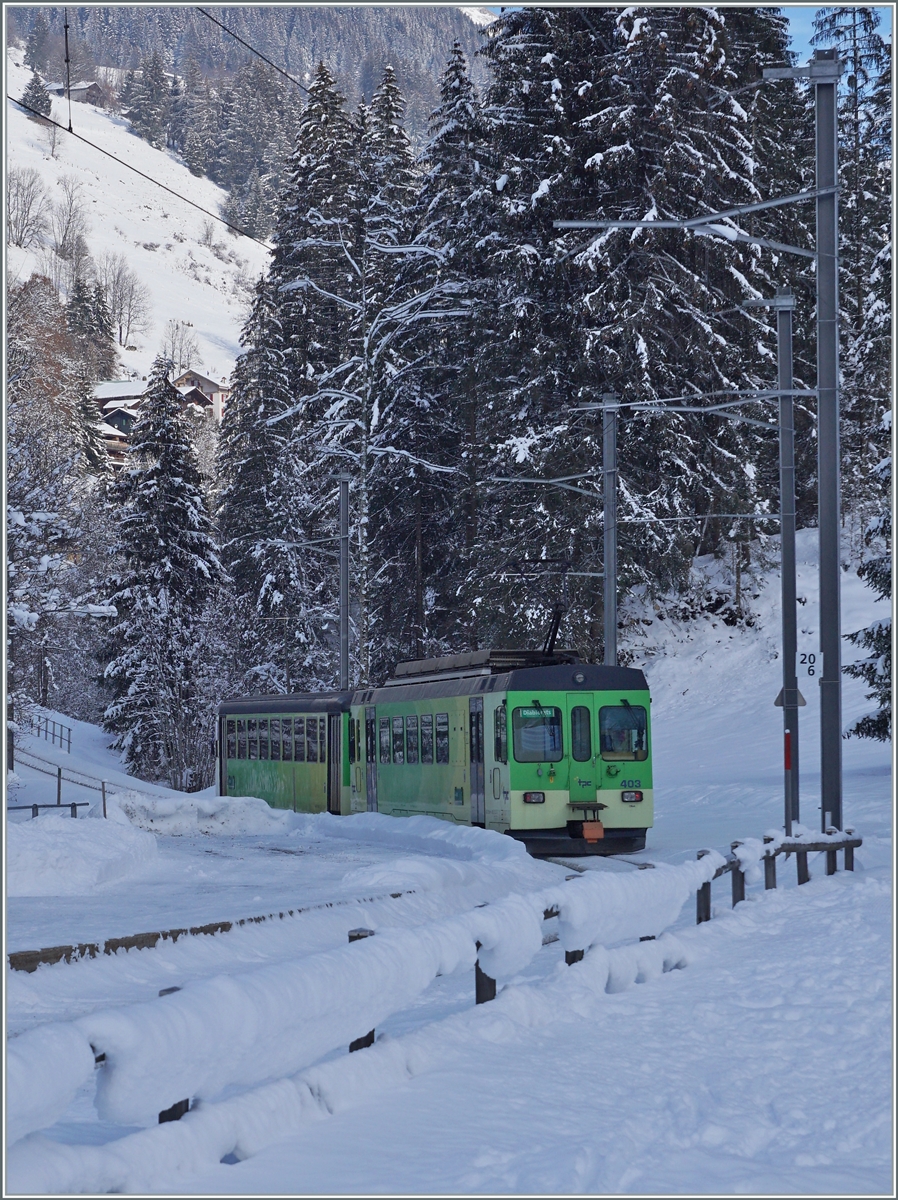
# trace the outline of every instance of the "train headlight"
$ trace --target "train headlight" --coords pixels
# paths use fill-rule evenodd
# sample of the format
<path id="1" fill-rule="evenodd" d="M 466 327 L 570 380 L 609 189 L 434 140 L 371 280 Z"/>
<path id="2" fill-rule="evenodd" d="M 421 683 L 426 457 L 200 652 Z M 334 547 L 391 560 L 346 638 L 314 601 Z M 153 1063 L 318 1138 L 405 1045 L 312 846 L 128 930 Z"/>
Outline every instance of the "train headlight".
<path id="1" fill-rule="evenodd" d="M 541 804 L 545 803 L 545 793 L 540 791 L 523 792 L 523 802 L 529 804 Z"/>
<path id="2" fill-rule="evenodd" d="M 635 803 L 643 801 L 643 791 L 628 790 L 626 791 L 622 791 L 621 796 L 622 801 L 626 803 Z"/>

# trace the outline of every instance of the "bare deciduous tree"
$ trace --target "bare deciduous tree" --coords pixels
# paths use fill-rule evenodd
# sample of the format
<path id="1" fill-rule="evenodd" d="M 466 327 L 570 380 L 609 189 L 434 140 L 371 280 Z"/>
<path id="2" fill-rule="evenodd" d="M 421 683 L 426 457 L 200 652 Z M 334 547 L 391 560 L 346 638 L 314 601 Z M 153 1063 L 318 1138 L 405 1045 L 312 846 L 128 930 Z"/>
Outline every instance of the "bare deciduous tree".
<path id="1" fill-rule="evenodd" d="M 151 329 L 150 310 L 150 293 L 130 268 L 124 256 L 120 254 L 107 253 L 97 266 L 97 279 L 104 291 L 111 318 L 118 331 L 119 345 L 126 346 L 132 335 L 145 334 Z"/>
<path id="2" fill-rule="evenodd" d="M 38 243 L 48 227 L 49 204 L 46 192 L 38 172 L 32 168 L 14 168 L 9 171 L 7 186 L 7 239 L 13 245 L 25 248 Z"/>
<path id="3" fill-rule="evenodd" d="M 195 365 L 201 365 L 198 342 L 190 326 L 183 322 L 175 320 L 169 320 L 166 325 L 160 350 L 161 355 L 173 363 L 175 372 L 179 374 Z"/>
<path id="4" fill-rule="evenodd" d="M 63 199 L 53 205 L 50 220 L 50 225 L 55 251 L 62 259 L 69 259 L 79 248 L 79 239 L 83 244 L 89 229 L 80 183 L 73 175 L 62 175 L 59 181 Z"/>

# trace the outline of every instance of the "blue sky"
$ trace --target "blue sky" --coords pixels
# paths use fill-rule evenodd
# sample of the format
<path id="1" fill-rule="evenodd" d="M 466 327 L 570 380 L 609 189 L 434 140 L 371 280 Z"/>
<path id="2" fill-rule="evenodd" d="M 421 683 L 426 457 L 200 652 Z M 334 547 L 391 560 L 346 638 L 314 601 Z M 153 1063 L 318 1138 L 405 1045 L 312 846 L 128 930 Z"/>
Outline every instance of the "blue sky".
<path id="1" fill-rule="evenodd" d="M 792 49 L 798 54 L 800 63 L 804 63 L 813 51 L 810 41 L 813 31 L 813 17 L 821 6 L 815 3 L 805 5 L 783 6 L 783 12 L 789 18 L 792 34 Z M 892 7 L 888 5 L 878 5 L 881 22 L 879 31 L 886 40 L 890 40 L 892 25 Z"/>

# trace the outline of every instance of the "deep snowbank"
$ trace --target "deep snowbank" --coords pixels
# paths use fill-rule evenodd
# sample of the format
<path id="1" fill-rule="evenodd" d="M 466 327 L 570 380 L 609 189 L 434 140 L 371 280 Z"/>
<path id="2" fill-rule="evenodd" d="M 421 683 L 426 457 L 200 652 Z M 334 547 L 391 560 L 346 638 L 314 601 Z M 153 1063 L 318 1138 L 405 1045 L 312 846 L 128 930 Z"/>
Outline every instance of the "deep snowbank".
<path id="1" fill-rule="evenodd" d="M 587 949 L 599 942 L 613 943 L 636 936 L 657 935 L 674 922 L 696 887 L 711 877 L 723 858 L 714 852 L 701 860 L 622 876 L 598 873 L 552 888 L 514 896 L 409 930 L 383 930 L 373 938 L 294 961 L 188 983 L 177 993 L 140 1004 L 98 1011 L 72 1022 L 83 1039 L 107 1057 L 97 1087 L 96 1105 L 101 1118 L 123 1124 L 151 1124 L 158 1113 L 185 1097 L 213 1100 L 230 1087 L 251 1088 L 303 1069 L 409 1006 L 437 976 L 472 968 L 476 960 L 487 975 L 502 981 L 520 972 L 541 949 L 545 909 L 558 908 L 560 936 L 565 948 Z M 17 1128 L 29 1132 L 40 1129 L 47 1113 L 58 1115 L 54 1095 L 34 1095 L 26 1112 L 16 1108 Z M 27 1057 L 35 1062 L 35 1075 L 54 1093 L 51 1075 L 38 1029 L 28 1036 Z M 624 955 L 625 975 L 634 964 Z M 77 1040 L 73 1057 L 80 1062 Z"/>
<path id="2" fill-rule="evenodd" d="M 172 792 L 167 796 L 156 796 L 137 791 L 121 791 L 107 801 L 107 811 L 115 822 L 126 821 L 139 829 L 159 834 L 178 835 L 201 833 L 212 835 L 265 834 L 286 825 L 294 814 L 272 808 L 264 801 L 254 797 L 222 797 L 204 793 L 188 794 Z"/>
<path id="3" fill-rule="evenodd" d="M 367 1052 L 343 1058 L 216 1103 L 198 1105 L 178 1123 L 155 1126 L 100 1147 L 61 1145 L 35 1133 L 9 1148 L 7 1175 L 13 1191 L 42 1194 L 64 1192 L 132 1192 L 168 1186 L 179 1176 L 218 1164 L 229 1152 L 245 1159 L 299 1130 L 308 1121 L 320 1120 L 353 1106 L 389 1086 L 399 1086 L 439 1065 L 471 1041 L 496 1042 L 496 1021 L 513 1030 L 548 1025 L 570 1011 L 572 1004 L 593 1004 L 601 992 L 617 992 L 687 965 L 688 955 L 680 940 L 667 934 L 660 940 L 610 951 L 597 947 L 574 969 L 562 968 L 564 973 L 547 988 L 517 987 L 503 992 L 490 1006 L 474 1008 L 400 1039 L 379 1041 Z M 376 939 L 369 939 L 353 949 L 367 947 Z"/>
<path id="4" fill-rule="evenodd" d="M 156 838 L 128 824 L 71 819 L 69 810 L 64 808 L 62 814 L 44 813 L 38 819 L 20 823 L 6 823 L 7 864 L 6 887 L 8 896 L 67 896 L 88 894 L 100 885 L 121 881 L 144 872 L 157 858 Z"/>

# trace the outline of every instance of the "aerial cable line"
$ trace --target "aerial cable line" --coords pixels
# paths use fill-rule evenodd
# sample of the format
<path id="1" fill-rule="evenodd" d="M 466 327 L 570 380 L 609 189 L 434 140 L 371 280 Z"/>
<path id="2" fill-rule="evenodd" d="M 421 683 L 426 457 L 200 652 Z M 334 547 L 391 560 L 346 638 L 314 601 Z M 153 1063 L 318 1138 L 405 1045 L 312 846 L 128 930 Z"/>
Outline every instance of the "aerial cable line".
<path id="1" fill-rule="evenodd" d="M 307 96 L 311 98 L 312 94 L 309 89 L 286 71 L 279 67 L 260 51 L 222 23 L 200 6 L 196 6 L 196 10 L 206 17 L 245 48 L 255 55 L 296 86 Z M 345 118 L 350 128 L 357 133 L 362 132 L 360 126 L 356 124 L 348 114 L 344 113 Z"/>
<path id="2" fill-rule="evenodd" d="M 283 76 L 303 91 L 307 96 L 311 95 L 310 91 L 293 76 L 278 66 L 254 47 L 218 20 L 202 7 L 197 6 L 197 11 L 206 17 L 226 33 L 251 52 L 256 55 Z"/>
<path id="3" fill-rule="evenodd" d="M 22 109 L 39 118 L 43 123 L 52 125 L 70 134 L 134 173 L 232 230 L 264 247 L 268 251 L 272 251 L 272 246 L 209 210 L 172 189 L 79 134 L 39 112 L 29 106 L 7 94 L 7 99 Z"/>

